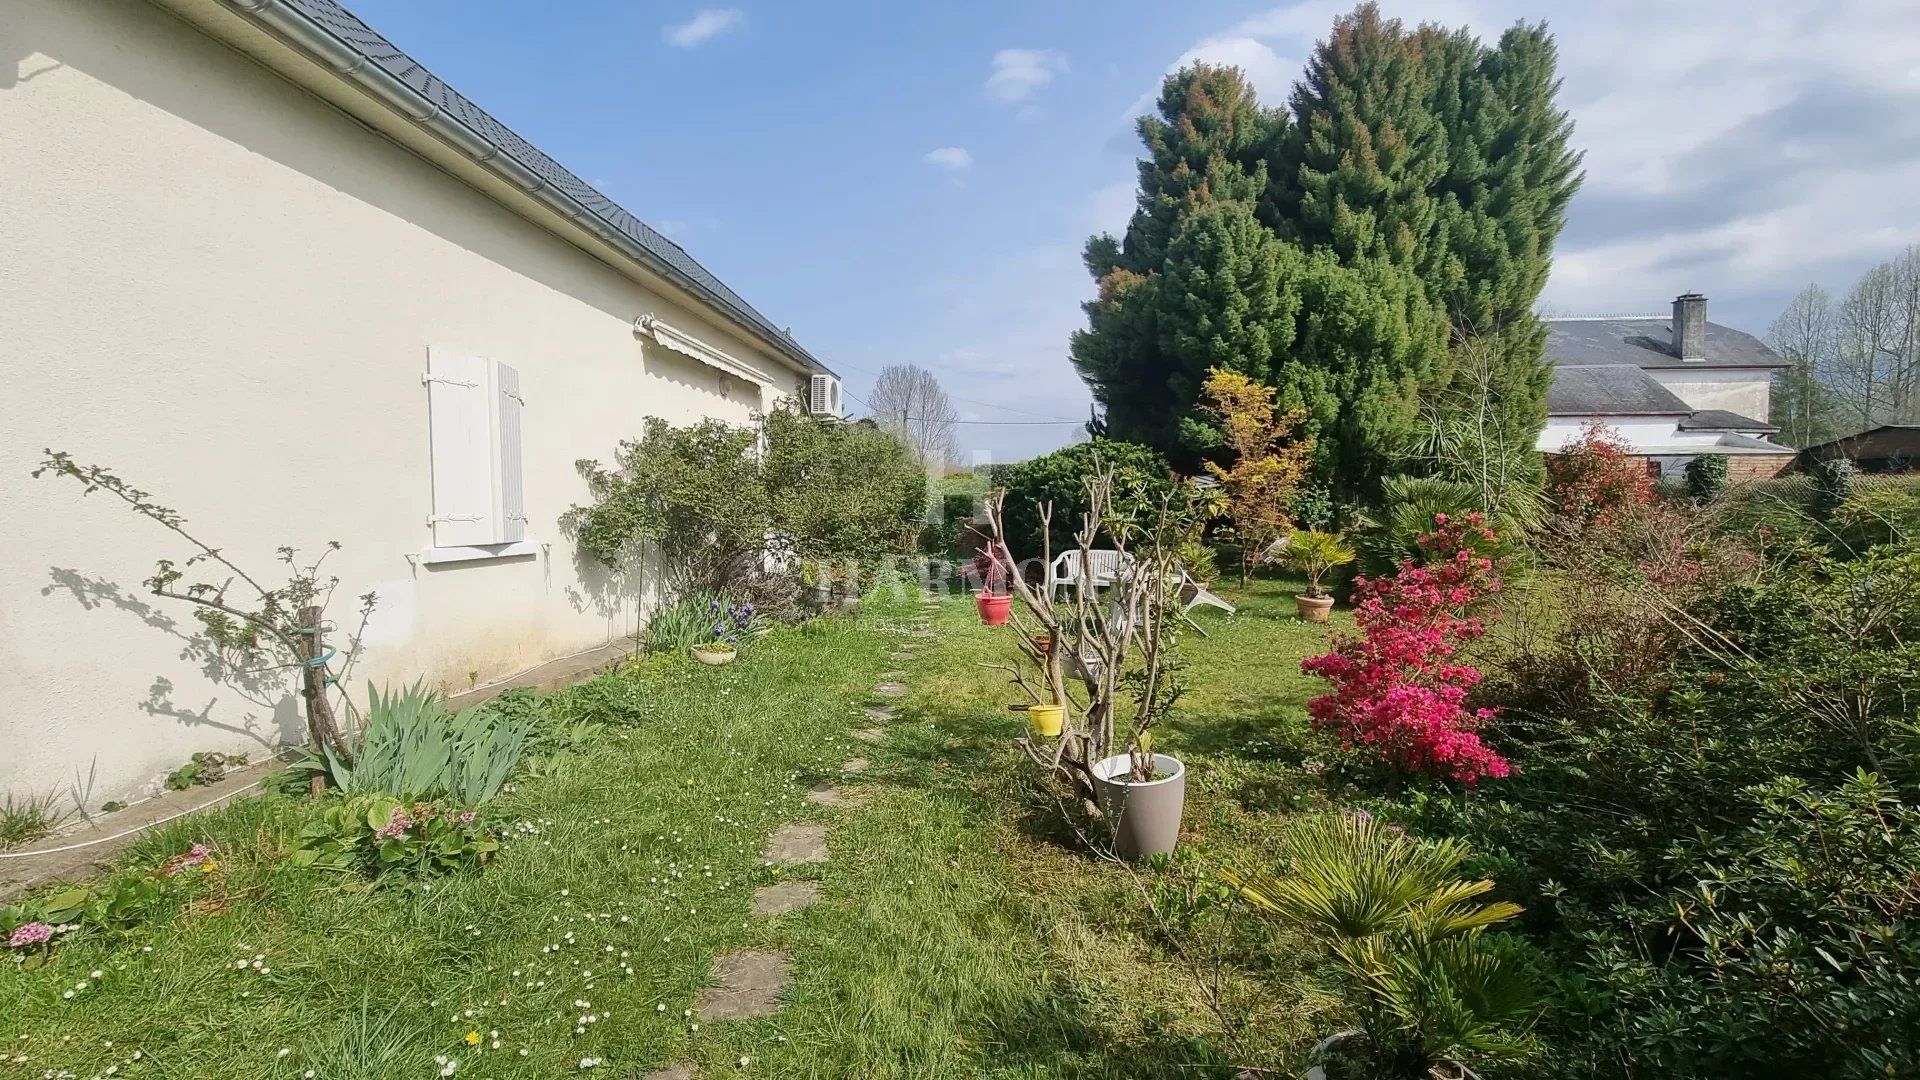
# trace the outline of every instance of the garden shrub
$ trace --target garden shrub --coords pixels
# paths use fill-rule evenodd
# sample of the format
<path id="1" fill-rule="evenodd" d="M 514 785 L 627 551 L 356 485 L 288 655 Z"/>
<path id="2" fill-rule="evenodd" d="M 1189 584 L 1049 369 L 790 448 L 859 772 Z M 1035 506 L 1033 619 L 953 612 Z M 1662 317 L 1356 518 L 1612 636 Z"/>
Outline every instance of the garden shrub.
<path id="1" fill-rule="evenodd" d="M 1418 828 L 1465 837 L 1507 886 L 1543 901 L 1532 904 L 1526 925 L 1565 971 L 1565 988 L 1552 1033 L 1560 1075 L 1778 1076 L 1782 1075 L 1901 1076 L 1911 1071 L 1920 1006 L 1920 950 L 1912 946 L 1920 873 L 1920 795 L 1915 716 L 1920 692 L 1920 547 L 1909 542 L 1843 561 L 1810 544 L 1777 550 L 1757 565 L 1698 549 L 1651 568 L 1618 558 L 1557 559 L 1556 579 L 1613 603 L 1600 610 L 1578 605 L 1550 629 L 1548 642 L 1517 651 L 1481 694 L 1501 711 L 1495 729 L 1514 767 L 1493 798 L 1415 797 L 1409 804 Z M 1636 648 L 1622 647 L 1621 635 L 1655 627 Z"/>
<path id="2" fill-rule="evenodd" d="M 1005 478 L 1005 543 L 1010 550 L 1024 557 L 1038 557 L 1043 542 L 1039 506 L 1051 502 L 1051 549 L 1056 555 L 1078 546 L 1075 538 L 1088 508 L 1087 480 L 1097 473 L 1096 463 L 1115 472 L 1114 510 L 1123 516 L 1136 514 L 1174 487 L 1169 467 L 1159 453 L 1146 446 L 1097 437 L 1008 468 Z"/>
<path id="3" fill-rule="evenodd" d="M 1717 498 L 1728 485 L 1729 465 L 1727 456 L 1720 454 L 1702 454 L 1688 461 L 1683 472 L 1688 495 L 1697 502 L 1705 503 Z"/>
<path id="4" fill-rule="evenodd" d="M 857 567 L 861 583 L 870 582 L 888 561 L 915 551 L 926 499 L 926 476 L 902 442 L 882 430 L 859 424 L 826 423 L 789 409 L 776 409 L 765 418 L 764 488 L 768 502 L 768 517 L 780 543 L 776 554 L 789 555 L 810 564 L 831 563 Z M 738 601 L 755 603 L 755 598 L 720 589 Z"/>
<path id="5" fill-rule="evenodd" d="M 1459 520 L 1437 514 L 1432 531 L 1419 540 L 1424 562 L 1407 561 L 1390 577 L 1357 579 L 1353 612 L 1361 635 L 1337 637 L 1332 652 L 1302 661 L 1302 670 L 1331 681 L 1334 690 L 1307 703 L 1314 723 L 1349 745 L 1367 746 L 1404 771 L 1432 773 L 1469 784 L 1487 777 L 1506 777 L 1509 764 L 1480 738 L 1477 730 L 1495 716 L 1491 709 L 1467 707 L 1466 696 L 1482 678 L 1478 668 L 1454 660 L 1460 648 L 1485 633 L 1484 621 L 1474 610 L 1501 586 L 1493 559 L 1486 554 L 1498 541 L 1477 512 Z"/>
<path id="6" fill-rule="evenodd" d="M 474 811 L 451 808 L 436 802 L 407 803 L 382 795 L 358 795 L 324 805 L 301 827 L 298 843 L 288 857 L 293 866 L 380 877 L 393 873 L 405 877 L 445 872 L 481 865 L 500 847 Z"/>
<path id="7" fill-rule="evenodd" d="M 1651 501 L 1655 483 L 1644 459 L 1633 454 L 1630 442 L 1595 419 L 1584 427 L 1580 436 L 1546 458 L 1547 499 L 1563 528 L 1575 529 L 1596 524 L 1605 525 L 1616 516 Z"/>
<path id="8" fill-rule="evenodd" d="M 1833 513 L 1829 524 L 1842 551 L 1857 552 L 1878 545 L 1920 539 L 1920 484 L 1873 477 L 1861 477 L 1855 482 L 1854 491 Z"/>

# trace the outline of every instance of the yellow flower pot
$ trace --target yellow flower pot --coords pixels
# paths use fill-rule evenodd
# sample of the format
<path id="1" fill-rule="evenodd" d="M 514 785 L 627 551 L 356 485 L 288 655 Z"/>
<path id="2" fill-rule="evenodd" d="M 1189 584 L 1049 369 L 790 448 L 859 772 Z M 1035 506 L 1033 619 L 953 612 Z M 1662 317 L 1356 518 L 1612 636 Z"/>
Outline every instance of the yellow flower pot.
<path id="1" fill-rule="evenodd" d="M 1064 706 L 1055 705 L 1031 705 L 1028 709 L 1030 727 L 1035 735 L 1050 738 L 1057 737 L 1062 733 L 1064 718 Z"/>

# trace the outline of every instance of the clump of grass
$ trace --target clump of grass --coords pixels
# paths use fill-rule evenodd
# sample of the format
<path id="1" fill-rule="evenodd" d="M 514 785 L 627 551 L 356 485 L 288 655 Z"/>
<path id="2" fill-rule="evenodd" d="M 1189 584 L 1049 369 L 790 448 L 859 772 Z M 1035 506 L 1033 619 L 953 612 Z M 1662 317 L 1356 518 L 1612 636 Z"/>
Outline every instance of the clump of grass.
<path id="1" fill-rule="evenodd" d="M 0 805 L 0 849 L 11 848 L 49 835 L 65 820 L 65 815 L 55 809 L 56 795 L 49 793 L 43 796 L 27 795 L 19 798 L 9 793 Z"/>

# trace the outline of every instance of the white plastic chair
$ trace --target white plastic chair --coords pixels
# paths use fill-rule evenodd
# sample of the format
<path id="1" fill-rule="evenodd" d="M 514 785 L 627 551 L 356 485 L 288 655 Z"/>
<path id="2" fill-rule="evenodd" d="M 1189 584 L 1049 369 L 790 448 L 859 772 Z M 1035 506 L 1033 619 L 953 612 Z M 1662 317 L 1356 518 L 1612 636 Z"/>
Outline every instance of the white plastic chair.
<path id="1" fill-rule="evenodd" d="M 1055 559 L 1049 569 L 1047 594 L 1057 600 L 1059 588 L 1076 585 L 1084 576 L 1096 590 L 1114 585 L 1124 568 L 1123 553 L 1117 550 L 1096 549 L 1084 552 L 1086 559 L 1082 559 L 1083 552 L 1076 550 L 1063 553 Z"/>

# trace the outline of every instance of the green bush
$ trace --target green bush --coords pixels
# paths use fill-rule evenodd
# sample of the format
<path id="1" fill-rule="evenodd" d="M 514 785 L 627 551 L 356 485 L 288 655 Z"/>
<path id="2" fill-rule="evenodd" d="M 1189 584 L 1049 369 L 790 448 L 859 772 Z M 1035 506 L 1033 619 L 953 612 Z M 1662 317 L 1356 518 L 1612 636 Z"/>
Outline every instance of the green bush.
<path id="1" fill-rule="evenodd" d="M 289 855 L 289 863 L 298 867 L 361 874 L 375 879 L 390 874 L 410 877 L 475 867 L 487 861 L 500 846 L 473 811 L 457 811 L 435 803 L 407 803 L 382 795 L 355 795 L 320 807 L 300 830 L 298 843 Z"/>
<path id="2" fill-rule="evenodd" d="M 1830 524 L 1843 551 L 1862 551 L 1875 545 L 1920 540 L 1920 483 L 1874 477 L 1859 477 L 1854 486 L 1854 492 L 1834 511 Z"/>
<path id="3" fill-rule="evenodd" d="M 1011 467 L 1004 478 L 1006 543 L 1016 559 L 1036 558 L 1041 554 L 1042 540 L 1040 505 L 1051 503 L 1051 550 L 1057 555 L 1076 546 L 1075 538 L 1088 509 L 1087 480 L 1096 474 L 1096 462 L 1116 472 L 1115 509 L 1122 513 L 1138 512 L 1172 488 L 1173 482 L 1166 461 L 1152 448 L 1097 437 Z"/>
<path id="4" fill-rule="evenodd" d="M 1880 1076 L 1890 1061 L 1910 1069 L 1920 1026 L 1920 928 L 1911 885 L 1920 870 L 1920 742 L 1914 721 L 1920 658 L 1920 546 L 1908 542 L 1842 561 L 1809 544 L 1758 573 L 1702 590 L 1684 574 L 1623 567 L 1594 587 L 1638 600 L 1602 611 L 1583 607 L 1563 613 L 1558 645 L 1523 648 L 1484 688 L 1480 701 L 1504 710 L 1489 732 L 1513 761 L 1513 775 L 1477 799 L 1432 791 L 1410 799 L 1412 819 L 1422 831 L 1462 836 L 1483 856 L 1480 865 L 1522 895 L 1537 896 L 1526 924 L 1566 974 L 1552 1035 L 1559 1075 Z M 1639 645 L 1619 637 L 1636 624 L 1665 629 Z"/>
<path id="5" fill-rule="evenodd" d="M 691 648 L 712 638 L 712 607 L 718 598 L 712 593 L 696 592 L 659 606 L 650 614 L 644 633 L 645 650 L 649 653 L 684 653 Z"/>
<path id="6" fill-rule="evenodd" d="M 1729 463 L 1725 454 L 1703 454 L 1693 458 L 1686 463 L 1684 474 L 1688 495 L 1697 502 L 1708 502 L 1719 496 L 1728 485 Z"/>
<path id="7" fill-rule="evenodd" d="M 926 476 L 899 439 L 867 425 L 827 423 L 784 408 L 768 415 L 765 422 L 767 444 L 763 474 L 771 524 L 787 553 L 807 563 L 858 564 L 861 582 L 870 581 L 888 561 L 915 551 L 926 501 Z M 739 600 L 758 603 L 757 598 L 735 596 Z"/>

